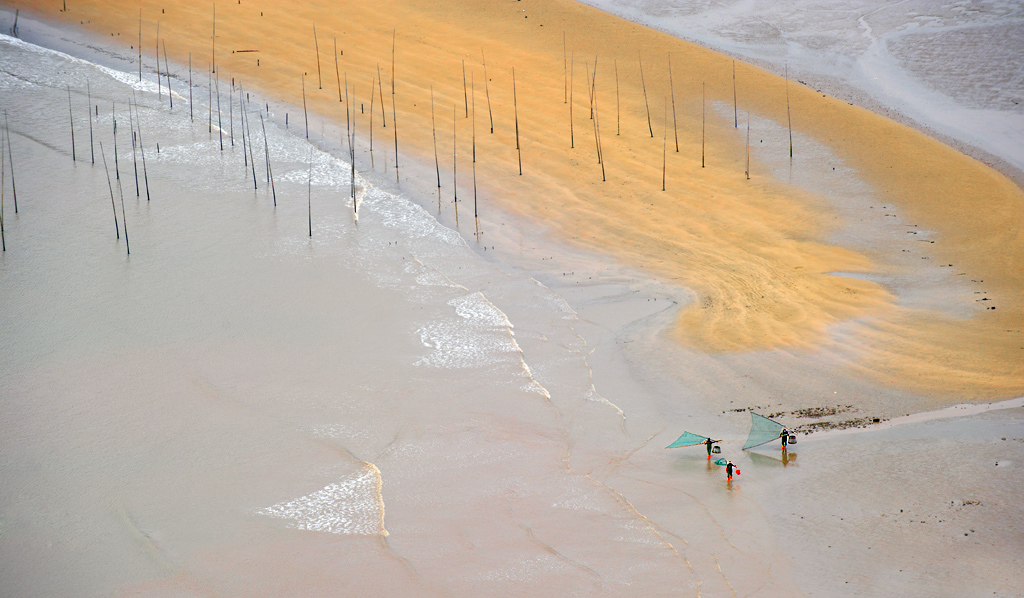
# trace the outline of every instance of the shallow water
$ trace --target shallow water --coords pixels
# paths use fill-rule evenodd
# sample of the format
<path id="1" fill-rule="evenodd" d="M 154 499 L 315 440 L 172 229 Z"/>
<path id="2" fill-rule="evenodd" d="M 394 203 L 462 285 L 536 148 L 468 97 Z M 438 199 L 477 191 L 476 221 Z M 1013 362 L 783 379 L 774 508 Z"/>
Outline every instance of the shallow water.
<path id="1" fill-rule="evenodd" d="M 7 249 L 0 264 L 0 386 L 3 390 L 0 425 L 0 587 L 4 595 L 133 595 L 318 593 L 363 590 L 471 595 L 672 593 L 704 587 L 704 596 L 765 582 L 743 573 L 751 565 L 772 569 L 758 553 L 766 538 L 748 534 L 749 526 L 767 526 L 751 503 L 727 492 L 718 468 L 706 469 L 701 455 L 667 456 L 649 440 L 665 430 L 661 411 L 629 377 L 610 331 L 621 324 L 581 318 L 564 299 L 518 269 L 485 259 L 416 203 L 357 177 L 358 225 L 353 217 L 347 163 L 281 128 L 279 114 L 264 112 L 277 200 L 267 186 L 262 132 L 252 129 L 257 189 L 243 158 L 237 93 L 221 135 L 208 127 L 209 108 L 197 96 L 192 122 L 184 93 L 171 108 L 152 82 L 5 37 L 0 39 L 0 90 L 9 113 L 19 195 L 19 214 L 4 206 Z M 633 306 L 604 316 L 638 318 L 653 313 L 629 289 L 587 290 L 598 304 L 610 300 Z M 130 142 L 137 117 L 145 147 L 145 166 Z M 789 587 L 785 564 L 774 569 L 769 586 Z M 261 113 L 256 100 L 246 108 L 252 120 Z M 223 109 L 231 84 L 221 81 Z"/>

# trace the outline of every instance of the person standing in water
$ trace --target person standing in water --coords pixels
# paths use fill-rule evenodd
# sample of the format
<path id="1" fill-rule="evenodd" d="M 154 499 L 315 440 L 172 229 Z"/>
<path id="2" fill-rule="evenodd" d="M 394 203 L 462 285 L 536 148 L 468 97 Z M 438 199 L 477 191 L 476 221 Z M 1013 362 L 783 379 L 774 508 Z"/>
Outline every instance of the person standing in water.
<path id="1" fill-rule="evenodd" d="M 727 481 L 731 482 L 733 478 L 733 472 L 734 470 L 738 476 L 740 473 L 739 469 L 735 467 L 735 466 L 731 460 L 728 460 L 726 465 Z"/>
<path id="2" fill-rule="evenodd" d="M 707 457 L 710 461 L 710 459 L 712 452 L 713 445 L 721 441 L 716 441 L 709 438 L 706 438 L 703 444 L 706 446 L 707 452 Z"/>
<path id="3" fill-rule="evenodd" d="M 787 428 L 783 427 L 781 431 L 780 436 L 782 443 L 782 450 L 785 451 L 787 450 L 789 432 Z"/>

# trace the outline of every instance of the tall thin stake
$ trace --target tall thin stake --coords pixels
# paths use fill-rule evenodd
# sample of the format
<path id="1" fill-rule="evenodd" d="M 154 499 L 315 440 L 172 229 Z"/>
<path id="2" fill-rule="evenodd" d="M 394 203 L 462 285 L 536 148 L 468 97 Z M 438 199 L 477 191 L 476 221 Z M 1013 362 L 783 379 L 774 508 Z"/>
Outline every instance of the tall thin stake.
<path id="1" fill-rule="evenodd" d="M 702 81 L 702 151 L 702 168 L 706 167 L 705 166 L 705 140 L 706 118 L 706 111 L 705 88 L 705 82 Z"/>
<path id="2" fill-rule="evenodd" d="M 141 135 L 141 118 L 139 112 L 137 100 L 135 102 L 135 119 L 138 129 L 139 143 L 140 153 L 142 158 L 144 170 L 144 177 L 145 187 L 147 191 L 147 201 L 150 201 L 150 192 L 148 184 L 148 174 L 145 157 L 144 144 Z"/>
<path id="3" fill-rule="evenodd" d="M 189 99 L 190 117 L 190 121 L 194 122 L 193 101 L 193 76 L 192 61 L 191 52 L 189 52 Z"/>
<path id="4" fill-rule="evenodd" d="M 620 105 L 619 82 L 617 68 L 617 59 L 614 62 L 615 71 L 616 91 L 617 125 L 617 135 L 620 135 L 621 131 L 620 110 Z"/>
<path id="5" fill-rule="evenodd" d="M 87 90 L 88 104 L 87 117 L 89 122 L 90 140 L 90 149 L 91 163 L 95 164 L 94 155 L 94 146 L 93 127 L 91 95 L 91 87 L 88 77 L 87 80 Z M 6 110 L 5 112 L 5 121 L 6 119 Z M 13 181 L 13 174 L 12 179 Z"/>
<path id="6" fill-rule="evenodd" d="M 318 85 L 319 89 L 322 89 L 322 84 L 321 69 L 319 52 L 318 47 L 318 43 L 315 25 L 314 22 L 313 28 L 315 47 L 317 64 L 318 68 Z"/>
<path id="7" fill-rule="evenodd" d="M 18 212 L 16 188 L 14 175 L 13 156 L 13 152 L 11 147 L 10 134 L 7 117 L 7 110 L 4 111 L 5 128 L 7 139 L 8 159 L 11 173 L 13 198 L 14 202 L 15 214 L 19 213 Z"/>
<path id="8" fill-rule="evenodd" d="M 569 87 L 568 78 L 569 77 L 568 70 L 567 53 L 566 34 L 563 30 L 563 68 L 564 90 L 564 103 L 568 103 L 568 85 Z"/>
<path id="9" fill-rule="evenodd" d="M 371 159 L 371 168 L 374 168 L 373 145 L 373 113 L 374 95 L 373 91 L 377 84 L 377 79 L 372 78 L 370 95 L 371 99 L 369 126 L 369 151 Z"/>
<path id="10" fill-rule="evenodd" d="M 570 148 L 574 149 L 574 139 L 573 116 L 573 86 L 574 64 L 574 52 L 572 52 L 570 60 L 569 96 L 570 136 Z"/>
<path id="11" fill-rule="evenodd" d="M 222 127 L 222 114 L 220 102 L 219 83 L 219 71 L 216 75 L 216 90 L 217 100 L 218 122 L 218 133 L 220 145 L 220 149 L 222 152 L 224 148 L 223 144 Z"/>
<path id="12" fill-rule="evenodd" d="M 308 192 L 307 200 L 308 198 L 308 215 L 309 235 L 310 239 L 312 235 L 311 220 L 311 184 L 312 162 L 312 156 L 313 150 L 312 145 L 310 148 L 309 163 L 308 186 L 307 188 Z"/>
<path id="13" fill-rule="evenodd" d="M 308 121 L 308 114 L 306 102 L 304 82 L 304 73 L 302 76 L 302 91 L 303 105 L 305 121 L 305 134 L 307 140 L 309 138 Z"/>
<path id="14" fill-rule="evenodd" d="M 642 85 L 645 101 L 645 105 L 649 127 L 650 136 L 653 138 L 653 129 L 651 123 L 650 111 L 649 106 L 644 79 L 642 65 L 642 60 L 640 52 L 638 50 L 638 59 L 640 67 L 640 72 Z"/>
<path id="15" fill-rule="evenodd" d="M 441 210 L 441 185 L 439 169 L 439 162 L 437 148 L 437 143 L 436 126 L 434 110 L 434 98 L 433 89 L 431 85 L 431 111 L 432 125 L 433 147 L 435 155 L 435 166 L 437 179 L 438 197 L 438 210 L 440 216 Z"/>
<path id="16" fill-rule="evenodd" d="M 336 75 L 338 87 L 339 98 L 339 102 L 342 102 L 342 96 L 340 74 L 338 60 L 338 55 L 336 41 L 336 37 L 334 37 L 334 56 L 336 68 Z"/>
<path id="17" fill-rule="evenodd" d="M 734 128 L 738 128 L 738 114 L 737 91 L 736 80 L 735 59 L 732 62 L 732 72 L 734 103 Z"/>
<path id="18" fill-rule="evenodd" d="M 233 126 L 233 88 L 232 91 L 229 95 L 229 135 L 230 143 L 231 147 L 234 147 Z M 243 147 L 244 149 L 244 132 L 243 134 Z M 243 157 L 245 157 L 245 153 L 243 149 Z M 243 164 L 247 167 L 248 165 L 247 163 Z M 234 86 L 232 82 L 232 89 Z"/>
<path id="19" fill-rule="evenodd" d="M 789 132 L 789 153 L 791 160 L 793 157 L 793 150 L 792 127 L 790 106 L 788 78 L 788 63 L 785 68 L 786 99 L 787 103 L 787 116 Z"/>
<path id="20" fill-rule="evenodd" d="M 69 118 L 71 133 L 72 147 L 72 151 L 73 161 L 76 161 L 75 144 L 74 134 L 73 119 L 71 100 L 70 86 L 68 84 L 67 88 L 69 101 Z"/>
<path id="21" fill-rule="evenodd" d="M 596 150 L 598 164 L 601 164 L 601 158 L 600 145 L 597 132 L 597 123 L 596 118 L 593 118 L 593 113 L 595 106 L 595 95 L 596 87 L 593 82 L 596 78 L 596 67 L 588 85 L 590 91 L 591 111 L 592 115 L 595 146 L 595 152 Z M 589 70 L 588 72 L 588 78 L 589 76 Z"/>
<path id="22" fill-rule="evenodd" d="M 0 139 L 0 247 L 4 253 L 6 250 L 6 244 L 3 223 L 4 201 L 5 182 L 4 179 L 5 170 L 3 167 L 4 153 L 2 143 L 3 139 Z M 5 129 L 4 134 L 9 137 L 9 132 Z"/>
<path id="23" fill-rule="evenodd" d="M 213 95 L 212 65 L 209 71 L 208 69 L 208 133 L 212 135 L 212 121 L 213 99 Z"/>
<path id="24" fill-rule="evenodd" d="M 396 182 L 399 182 L 399 153 L 398 146 L 397 123 L 396 94 L 393 91 L 392 95 L 393 115 L 393 126 L 395 150 L 395 166 Z M 392 81 L 392 85 L 394 85 L 394 81 Z"/>
<path id="25" fill-rule="evenodd" d="M 667 113 L 668 111 L 667 100 L 664 107 L 664 123 L 663 127 L 664 131 L 663 148 L 663 186 L 662 190 L 666 191 L 667 156 Z"/>
<path id="26" fill-rule="evenodd" d="M 377 63 L 377 69 L 378 77 L 377 75 L 378 86 L 382 116 L 382 127 L 386 128 L 386 123 L 385 106 L 383 98 L 382 83 L 382 78 L 379 63 Z M 371 93 L 372 95 L 372 88 Z"/>
<path id="27" fill-rule="evenodd" d="M 169 68 L 169 63 L 167 58 L 166 47 L 166 43 L 164 39 L 162 42 L 164 57 L 165 70 L 165 74 L 167 81 L 168 93 L 170 110 L 171 108 L 173 111 L 173 95 L 171 87 L 171 76 Z"/>
<path id="28" fill-rule="evenodd" d="M 258 189 L 255 170 L 255 162 L 253 154 L 253 147 L 250 123 L 250 121 L 243 97 L 240 90 L 240 110 L 242 111 L 243 131 L 243 142 L 246 136 L 248 137 L 248 143 L 249 161 L 254 183 L 254 191 Z"/>
<path id="29" fill-rule="evenodd" d="M 392 59 L 392 68 L 391 79 L 392 95 L 395 95 L 395 59 L 396 37 L 396 29 L 393 29 Z"/>
<path id="30" fill-rule="evenodd" d="M 750 115 L 749 110 L 747 114 L 746 149 L 746 164 L 745 171 L 746 179 L 749 180 L 750 178 Z"/>
<path id="31" fill-rule="evenodd" d="M 139 81 L 142 82 L 142 10 L 140 7 L 139 26 L 138 55 L 139 67 Z"/>
<path id="32" fill-rule="evenodd" d="M 276 191 L 273 180 L 271 164 L 269 157 L 269 147 L 267 139 L 264 121 L 262 112 L 260 112 L 261 127 L 263 128 L 263 132 L 267 169 L 267 176 L 271 186 L 273 198 L 273 204 L 276 208 Z"/>
<path id="33" fill-rule="evenodd" d="M 513 88 L 514 106 L 515 121 L 516 141 L 519 169 L 519 174 L 521 177 L 522 173 L 521 148 L 519 138 L 518 113 L 517 105 L 516 86 L 515 74 L 514 67 L 512 67 Z"/>
<path id="34" fill-rule="evenodd" d="M 455 218 L 456 226 L 458 229 L 459 223 L 458 213 L 457 184 L 457 143 L 456 139 L 457 125 L 457 105 L 453 103 L 453 192 L 455 211 Z"/>
<path id="35" fill-rule="evenodd" d="M 471 74 L 472 110 L 472 165 L 474 200 L 474 206 L 475 236 L 479 242 L 478 200 L 477 202 L 476 162 L 475 112 L 475 83 Z"/>
<path id="36" fill-rule="evenodd" d="M 135 129 L 135 125 L 130 102 L 129 103 L 129 118 L 132 141 L 133 159 L 133 168 L 136 187 L 137 197 L 140 197 L 140 189 L 138 176 L 137 159 L 137 141 Z"/>
<path id="37" fill-rule="evenodd" d="M 102 157 L 110 194 L 115 225 L 115 230 L 116 238 L 120 240 L 118 220 L 116 214 L 116 206 L 111 181 L 109 175 L 109 171 L 105 157 L 105 153 L 102 145 L 102 141 L 99 142 Z"/>
<path id="38" fill-rule="evenodd" d="M 486 62 L 484 54 L 482 47 L 481 49 L 482 61 L 484 70 L 485 80 L 485 92 L 487 100 L 488 106 L 488 110 L 490 122 L 490 133 L 494 134 L 493 114 L 491 110 L 491 105 L 489 93 L 489 86 L 487 73 Z"/>
<path id="39" fill-rule="evenodd" d="M 469 109 L 468 94 L 466 74 L 465 65 L 465 61 L 463 58 L 462 63 L 463 78 L 464 88 L 464 97 L 465 113 L 465 117 L 468 118 L 469 116 Z"/>
<path id="40" fill-rule="evenodd" d="M 157 71 L 158 89 L 158 98 L 162 98 L 160 63 L 160 35 L 159 37 L 160 24 L 159 19 L 157 22 L 155 55 Z"/>
<path id="41" fill-rule="evenodd" d="M 595 85 L 594 101 L 595 119 L 594 117 L 595 129 L 595 136 L 597 143 L 598 156 L 602 171 L 602 182 L 606 182 L 606 175 L 605 166 L 603 158 L 603 150 L 600 133 L 599 120 L 599 113 L 596 92 L 596 87 Z M 596 76 L 596 69 L 595 71 L 595 78 Z"/>
<path id="42" fill-rule="evenodd" d="M 677 118 L 676 109 L 674 98 L 674 87 L 671 63 L 671 53 L 668 54 L 668 65 L 670 80 L 670 87 L 671 101 L 673 116 L 673 121 L 675 145 L 675 151 L 679 153 Z"/>

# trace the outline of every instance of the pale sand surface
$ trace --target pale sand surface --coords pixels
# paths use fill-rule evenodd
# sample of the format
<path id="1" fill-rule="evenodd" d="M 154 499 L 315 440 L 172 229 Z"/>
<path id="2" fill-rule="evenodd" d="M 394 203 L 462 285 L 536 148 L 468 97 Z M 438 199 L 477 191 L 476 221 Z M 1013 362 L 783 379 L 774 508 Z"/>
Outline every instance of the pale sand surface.
<path id="1" fill-rule="evenodd" d="M 243 260 L 195 281 L 170 279 L 215 303 L 196 320 L 184 309 L 153 328 L 144 301 L 120 301 L 99 320 L 114 324 L 126 308 L 132 325 L 105 342 L 164 337 L 184 322 L 184 344 L 72 359 L 77 342 L 61 341 L 58 361 L 3 378 L 20 405 L 5 436 L 10 456 L 2 542 L 15 596 L 49 586 L 56 594 L 77 586 L 102 595 L 118 579 L 127 595 L 281 595 L 345 591 L 461 595 L 697 595 L 886 595 L 894 587 L 902 594 L 937 595 L 951 579 L 920 574 L 928 565 L 958 557 L 978 565 L 956 570 L 963 594 L 1007 595 L 1020 585 L 1020 515 L 1014 504 L 1022 445 L 991 440 L 1016 421 L 995 414 L 951 424 L 982 439 L 960 450 L 950 430 L 922 429 L 924 447 L 901 454 L 913 468 L 933 467 L 949 484 L 907 483 L 898 473 L 878 472 L 904 435 L 806 442 L 784 477 L 772 475 L 777 448 L 738 458 L 744 473 L 730 490 L 700 454 L 661 450 L 683 428 L 720 431 L 734 460 L 747 428 L 746 413 L 719 413 L 754 401 L 771 409 L 855 402 L 861 416 L 931 409 L 937 401 L 842 372 L 860 355 L 846 347 L 863 336 L 861 319 L 831 329 L 826 350 L 786 347 L 765 351 L 707 352 L 691 341 L 679 347 L 662 333 L 692 297 L 638 257 L 642 271 L 550 241 L 527 220 L 501 213 L 484 218 L 485 235 L 556 292 L 554 297 L 491 274 L 467 261 L 425 262 L 493 300 L 516 325 L 516 336 L 537 380 L 551 391 L 551 406 L 517 383 L 516 362 L 452 374 L 402 369 L 425 353 L 408 328 L 420 308 L 440 316 L 449 291 L 416 299 L 379 289 L 382 280 L 404 280 L 398 253 L 373 257 L 366 266 L 384 275 L 345 275 L 345 260 L 361 254 L 341 235 L 304 260 L 298 236 L 306 215 L 293 203 L 277 223 L 254 211 L 221 208 L 187 239 L 194 244 L 220 225 L 257 224 L 264 235 L 281 228 L 273 267 Z M 875 522 L 852 530 L 831 517 L 841 511 L 867 518 L 897 511 L 899 498 L 914 499 L 924 520 L 943 518 L 945 505 L 984 478 L 978 457 L 993 452 L 1002 460 L 998 486 L 977 491 L 985 510 L 967 504 L 956 521 L 981 532 L 967 545 L 951 545 L 954 529 L 902 536 Z M 348 521 L 375 529 L 374 493 L 385 501 L 387 537 L 300 532 L 254 512 L 298 503 L 337 482 L 344 504 L 370 505 Z M 893 261 L 870 272 L 906 303 L 957 316 L 971 315 L 973 299 L 935 300 L 944 285 L 956 299 L 966 285 Z M 227 284 L 280 278 L 310 296 L 298 305 L 285 289 L 258 300 L 219 299 L 206 282 L 227 275 Z M 881 216 L 860 226 L 828 227 L 826 235 L 877 260 L 886 254 Z M 168 290 L 149 277 L 132 284 L 104 265 L 85 305 L 105 307 L 105 284 L 156 298 Z M 52 134 L 38 137 L 51 146 L 33 161 L 41 168 L 66 159 L 60 122 L 48 122 Z M 139 231 L 140 255 L 175 238 L 159 225 L 168 212 Z M 165 164 L 163 189 L 187 188 L 188 162 Z M 53 339 L 21 322 L 16 337 L 47 353 Z M 817 209 L 828 205 L 795 167 L 801 198 Z M 376 351 L 336 342 L 328 330 L 350 339 L 377 335 Z M 34 296 L 47 296 L 50 278 L 16 278 L 12 293 L 28 280 Z M 912 554 L 906 565 L 919 573 L 917 582 L 900 582 L 894 557 Z M 245 236 L 199 246 L 236 256 Z M 303 154 L 288 168 L 293 195 L 304 183 Z M 383 492 L 370 483 L 360 459 L 374 463 L 383 474 Z M 860 550 L 881 536 L 892 549 L 883 559 Z M 248 332 L 204 340 L 212 323 Z M 559 325 L 568 312 L 539 309 L 564 296 L 575 316 Z M 23 219 L 20 243 L 48 235 Z M 842 536 L 842 560 L 822 556 L 834 536 Z M 428 154 L 412 175 L 430 183 Z M 766 142 L 778 143 L 779 125 L 765 122 Z M 82 173 L 94 191 L 106 192 L 103 178 Z M 95 229 L 107 232 L 109 212 L 96 211 Z M 355 351 L 358 364 L 335 371 L 337 361 Z M 86 184 L 75 177 L 49 181 L 58 188 Z M 377 231 L 370 207 L 359 230 Z M 758 161 L 765 173 L 779 170 L 768 157 Z M 217 164 L 210 144 L 199 164 Z M 305 320 L 295 337 L 280 332 Z M 296 306 L 304 315 L 275 319 Z M 346 222 L 343 212 L 321 233 Z M 53 106 L 60 106 L 62 90 L 55 84 Z M 348 187 L 336 183 L 331 192 L 344 197 Z M 8 324 L 22 320 L 22 301 Z M 727 213 L 709 213 L 731 225 Z M 24 179 L 46 179 L 30 170 Z"/>
<path id="2" fill-rule="evenodd" d="M 486 54 L 496 134 L 484 133 L 479 113 L 478 177 L 484 200 L 544 222 L 565 238 L 609 251 L 629 263 L 693 290 L 697 300 L 679 314 L 674 334 L 683 344 L 714 353 L 772 349 L 842 352 L 849 371 L 881 383 L 935 396 L 935 406 L 963 400 L 1012 397 L 1021 393 L 1021 192 L 1006 177 L 912 130 L 799 85 L 789 84 L 795 132 L 824 144 L 869 187 L 882 205 L 897 205 L 906 222 L 935 233 L 936 242 L 922 258 L 921 269 L 949 264 L 991 299 L 962 315 L 904 306 L 890 287 L 833 272 L 870 272 L 897 267 L 897 238 L 862 251 L 830 243 L 831 232 L 844 225 L 825 196 L 809 194 L 767 175 L 755 160 L 751 182 L 743 178 L 743 140 L 722 110 L 709 112 L 705 169 L 700 167 L 700 83 L 705 82 L 709 106 L 732 104 L 731 60 L 590 8 L 566 2 L 526 4 L 384 2 L 338 10 L 321 2 L 287 7 L 250 3 L 221 6 L 217 28 L 218 68 L 292 104 L 301 104 L 301 74 L 306 73 L 307 103 L 315 112 L 343 119 L 332 58 L 334 36 L 344 54 L 339 63 L 364 105 L 379 61 L 387 88 L 393 29 L 396 33 L 396 83 L 400 149 L 431 158 L 430 87 L 435 88 L 441 148 L 449 145 L 452 105 L 458 114 L 460 155 L 468 158 L 470 122 L 465 117 L 461 60 L 475 79 L 482 79 L 481 48 Z M 169 3 L 142 4 L 144 50 L 155 42 L 156 19 L 176 61 L 208 62 L 211 7 Z M 787 122 L 784 80 L 737 62 L 741 111 L 780 123 Z M 121 43 L 134 43 L 139 32 L 136 6 L 84 5 L 51 17 L 119 34 Z M 672 53 L 680 151 L 669 156 L 667 192 L 660 192 L 663 126 L 669 89 L 665 56 Z M 608 183 L 600 181 L 583 72 L 596 55 L 599 61 L 597 94 Z M 562 31 L 576 57 L 575 150 L 568 150 L 568 111 L 564 99 Z M 517 176 L 511 81 L 511 67 L 516 67 L 524 176 Z M 655 132 L 651 140 L 636 61 L 638 50 L 646 59 L 646 84 Z M 613 135 L 614 77 L 610 62 L 619 70 L 622 135 Z M 318 24 L 323 89 L 319 89 L 312 23 Z M 845 324 L 842 344 L 828 335 L 835 324 Z M 390 130 L 376 139 L 387 156 Z M 674 151 L 676 131 L 669 129 L 669 144 Z M 238 49 L 259 49 L 259 53 L 230 53 Z M 358 125 L 366 131 L 367 114 Z"/>

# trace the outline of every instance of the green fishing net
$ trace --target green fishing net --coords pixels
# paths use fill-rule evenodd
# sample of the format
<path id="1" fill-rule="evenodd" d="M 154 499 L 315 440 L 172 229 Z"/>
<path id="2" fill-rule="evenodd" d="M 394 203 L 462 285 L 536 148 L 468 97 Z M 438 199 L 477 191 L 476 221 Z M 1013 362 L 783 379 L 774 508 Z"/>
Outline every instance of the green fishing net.
<path id="1" fill-rule="evenodd" d="M 684 432 L 681 436 L 666 448 L 673 448 L 691 446 L 704 443 L 709 438 L 688 432 Z"/>
<path id="2" fill-rule="evenodd" d="M 752 422 L 751 429 L 746 442 L 743 447 L 743 451 L 772 441 L 778 438 L 783 427 L 782 425 L 770 419 L 752 412 L 751 411 Z"/>

